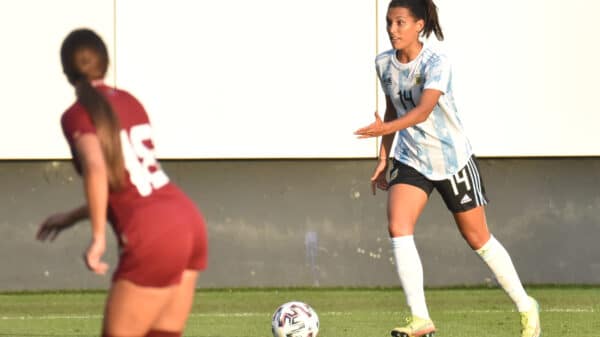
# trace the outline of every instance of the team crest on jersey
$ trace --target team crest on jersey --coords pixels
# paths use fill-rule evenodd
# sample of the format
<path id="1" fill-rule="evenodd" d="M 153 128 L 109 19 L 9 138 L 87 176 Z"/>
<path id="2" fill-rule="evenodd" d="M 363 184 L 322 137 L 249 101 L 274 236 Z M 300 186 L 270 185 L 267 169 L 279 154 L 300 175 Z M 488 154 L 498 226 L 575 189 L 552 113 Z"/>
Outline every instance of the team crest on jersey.
<path id="1" fill-rule="evenodd" d="M 423 76 L 420 74 L 416 74 L 415 77 L 415 84 L 418 85 L 422 84 L 423 82 Z"/>

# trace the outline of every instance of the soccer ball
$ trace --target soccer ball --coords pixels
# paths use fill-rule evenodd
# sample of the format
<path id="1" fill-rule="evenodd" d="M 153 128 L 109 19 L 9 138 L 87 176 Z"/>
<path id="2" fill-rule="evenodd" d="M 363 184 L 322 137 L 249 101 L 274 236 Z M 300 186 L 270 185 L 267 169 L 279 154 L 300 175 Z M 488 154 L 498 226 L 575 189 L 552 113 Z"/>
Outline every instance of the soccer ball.
<path id="1" fill-rule="evenodd" d="M 278 307 L 272 318 L 272 331 L 274 337 L 317 337 L 319 329 L 319 319 L 317 314 L 312 307 L 305 303 L 297 301 L 293 301 L 291 302 L 285 303 Z"/>

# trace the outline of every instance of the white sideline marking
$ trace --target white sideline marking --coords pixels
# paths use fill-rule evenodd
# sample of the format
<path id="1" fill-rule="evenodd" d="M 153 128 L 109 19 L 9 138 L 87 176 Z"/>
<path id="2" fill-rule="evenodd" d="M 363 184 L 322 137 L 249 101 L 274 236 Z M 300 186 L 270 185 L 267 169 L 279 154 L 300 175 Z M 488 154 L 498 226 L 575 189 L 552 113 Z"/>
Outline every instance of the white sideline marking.
<path id="1" fill-rule="evenodd" d="M 592 308 L 547 308 L 549 309 L 540 308 L 540 312 L 566 313 L 593 313 L 597 311 Z M 448 313 L 456 313 L 460 314 L 469 313 L 498 313 L 517 312 L 513 309 L 511 310 L 458 310 L 442 311 Z"/>
<path id="2" fill-rule="evenodd" d="M 0 316 L 0 320 L 58 320 L 62 319 L 67 320 L 72 320 L 101 319 L 103 315 L 44 315 L 38 316 L 28 315 L 26 316 Z M 253 312 L 242 312 L 240 313 L 192 313 L 189 317 L 261 317 L 259 316 L 270 317 L 272 314 Z M 547 309 L 542 309 L 541 312 L 566 313 L 593 313 L 597 311 L 592 308 L 549 308 Z M 450 310 L 443 313 L 453 313 L 460 314 L 471 313 L 475 314 L 480 313 L 502 313 L 515 312 L 515 310 Z M 352 315 L 352 312 L 324 312 L 318 314 L 321 316 L 337 316 Z M 398 314 L 398 312 L 378 312 L 377 314 L 393 315 Z"/>

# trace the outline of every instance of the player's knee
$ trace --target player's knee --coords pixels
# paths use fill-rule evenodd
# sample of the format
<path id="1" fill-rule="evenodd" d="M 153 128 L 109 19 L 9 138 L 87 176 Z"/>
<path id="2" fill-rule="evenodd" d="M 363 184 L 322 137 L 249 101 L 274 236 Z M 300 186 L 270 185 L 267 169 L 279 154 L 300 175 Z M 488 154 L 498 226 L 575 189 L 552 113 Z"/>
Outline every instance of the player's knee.
<path id="1" fill-rule="evenodd" d="M 489 233 L 482 233 L 475 231 L 469 231 L 471 232 L 464 231 L 466 232 L 462 232 L 462 236 L 463 236 L 465 240 L 472 249 L 475 250 L 479 249 L 489 241 L 490 237 Z"/>

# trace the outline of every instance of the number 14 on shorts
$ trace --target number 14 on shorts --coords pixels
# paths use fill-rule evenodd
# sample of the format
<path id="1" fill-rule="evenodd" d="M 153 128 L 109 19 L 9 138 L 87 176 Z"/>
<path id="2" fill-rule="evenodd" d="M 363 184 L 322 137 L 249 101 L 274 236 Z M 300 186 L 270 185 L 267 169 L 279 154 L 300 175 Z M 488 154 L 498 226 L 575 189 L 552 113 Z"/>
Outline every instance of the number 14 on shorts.
<path id="1" fill-rule="evenodd" d="M 459 191 L 457 185 L 461 183 L 465 184 L 466 191 L 470 191 L 471 189 L 471 185 L 468 174 L 467 173 L 465 168 L 463 168 L 463 169 L 455 174 L 449 179 L 455 196 L 459 196 Z"/>

